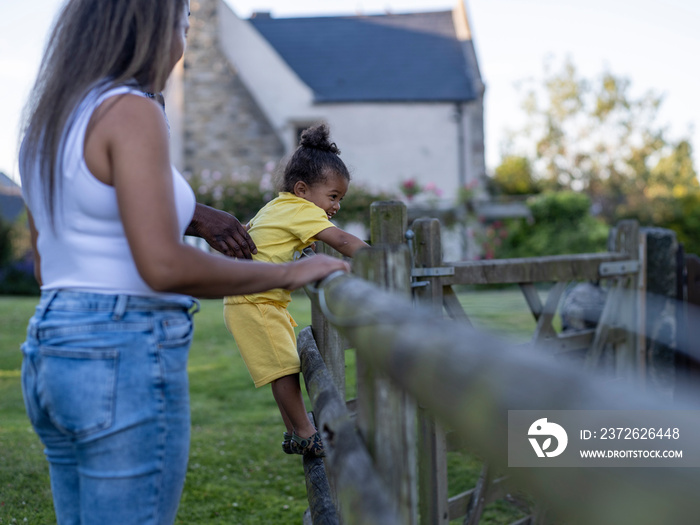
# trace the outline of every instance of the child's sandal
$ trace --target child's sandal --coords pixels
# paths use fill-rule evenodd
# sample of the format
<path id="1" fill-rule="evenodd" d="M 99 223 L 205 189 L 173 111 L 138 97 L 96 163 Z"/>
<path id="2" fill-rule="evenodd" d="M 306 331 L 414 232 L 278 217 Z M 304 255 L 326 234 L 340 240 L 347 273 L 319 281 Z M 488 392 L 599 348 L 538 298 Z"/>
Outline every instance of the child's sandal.
<path id="1" fill-rule="evenodd" d="M 285 431 L 283 434 L 283 438 L 282 447 L 283 452 L 287 454 L 294 454 L 295 452 L 293 451 L 291 446 L 292 434 L 289 433 Z"/>
<path id="2" fill-rule="evenodd" d="M 325 453 L 323 443 L 320 434 L 317 432 L 308 438 L 301 438 L 293 432 L 290 442 L 290 447 L 293 454 L 308 455 L 318 457 L 325 457 Z"/>

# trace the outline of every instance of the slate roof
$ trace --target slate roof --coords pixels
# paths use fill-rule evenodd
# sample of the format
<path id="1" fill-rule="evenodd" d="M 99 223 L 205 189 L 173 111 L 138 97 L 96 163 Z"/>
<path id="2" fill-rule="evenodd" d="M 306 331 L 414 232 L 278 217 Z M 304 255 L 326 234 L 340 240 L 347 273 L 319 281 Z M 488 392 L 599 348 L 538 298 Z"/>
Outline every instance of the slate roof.
<path id="1" fill-rule="evenodd" d="M 24 202 L 21 196 L 0 194 L 0 219 L 9 223 L 14 222 L 24 209 Z"/>
<path id="2" fill-rule="evenodd" d="M 306 84 L 313 90 L 316 102 L 423 101 L 469 101 L 478 98 L 471 84 L 475 72 L 469 71 L 461 42 L 457 39 L 450 11 L 421 13 L 339 17 L 293 18 L 252 17 L 250 22 Z"/>
<path id="3" fill-rule="evenodd" d="M 21 195 L 21 189 L 15 182 L 2 172 L 0 172 L 0 219 L 9 222 L 13 222 L 20 214 L 23 210 L 24 206 L 24 202 Z"/>
<path id="4" fill-rule="evenodd" d="M 21 193 L 19 185 L 17 184 L 9 177 L 4 173 L 0 171 L 0 191 L 9 192 L 11 191 L 17 193 Z"/>

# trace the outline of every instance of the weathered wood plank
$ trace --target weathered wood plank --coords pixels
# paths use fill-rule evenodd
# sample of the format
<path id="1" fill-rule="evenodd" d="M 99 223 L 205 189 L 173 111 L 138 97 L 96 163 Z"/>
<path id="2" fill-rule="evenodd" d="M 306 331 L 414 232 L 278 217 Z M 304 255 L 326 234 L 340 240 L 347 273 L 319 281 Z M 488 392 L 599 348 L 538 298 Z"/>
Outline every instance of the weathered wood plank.
<path id="1" fill-rule="evenodd" d="M 565 282 L 579 280 L 596 280 L 600 278 L 599 267 L 601 263 L 618 261 L 628 259 L 627 254 L 608 252 L 604 253 L 568 255 L 514 259 L 501 259 L 482 261 L 445 262 L 440 265 L 454 267 L 454 275 L 440 277 L 440 284 L 444 286 L 458 284 L 512 284 L 560 281 Z"/>
<path id="2" fill-rule="evenodd" d="M 399 201 L 380 201 L 374 202 L 370 205 L 370 241 L 373 247 L 382 244 L 403 244 L 406 242 L 405 233 L 407 229 L 407 208 L 405 204 Z"/>
<path id="3" fill-rule="evenodd" d="M 648 355 L 647 354 L 646 336 L 647 300 L 647 243 L 645 235 L 640 235 L 639 257 L 640 267 L 636 282 L 638 303 L 638 307 L 636 319 L 636 329 L 635 331 L 637 336 L 636 347 L 637 354 L 636 359 L 638 375 L 638 382 L 642 387 L 646 384 Z"/>
<path id="4" fill-rule="evenodd" d="M 449 506 L 449 519 L 450 521 L 465 517 L 469 503 L 474 493 L 475 489 L 473 488 L 449 498 L 448 504 Z M 507 488 L 507 478 L 503 477 L 493 480 L 491 483 L 489 492 L 486 496 L 485 503 L 487 505 L 506 496 Z"/>
<path id="5" fill-rule="evenodd" d="M 675 380 L 674 355 L 678 348 L 678 328 L 679 310 L 677 298 L 677 285 L 678 275 L 677 262 L 678 242 L 676 234 L 670 230 L 659 228 L 643 228 L 646 238 L 647 270 L 646 347 L 647 365 L 646 386 L 657 394 L 670 398 L 673 394 Z"/>
<path id="6" fill-rule="evenodd" d="M 556 313 L 561 296 L 566 287 L 567 283 L 563 282 L 557 282 L 549 291 L 546 302 L 537 321 L 537 324 L 532 338 L 533 344 L 537 345 L 546 340 L 557 338 L 557 334 L 552 324 L 553 319 Z"/>
<path id="7" fill-rule="evenodd" d="M 532 525 L 532 519 L 531 515 L 526 517 L 518 520 L 510 524 L 511 525 Z"/>
<path id="8" fill-rule="evenodd" d="M 483 513 L 484 508 L 486 504 L 486 500 L 491 489 L 491 470 L 486 462 L 484 463 L 477 483 L 473 490 L 472 496 L 468 504 L 463 523 L 465 525 L 478 525 L 480 519 Z"/>
<path id="9" fill-rule="evenodd" d="M 331 492 L 329 483 L 326 474 L 323 459 L 309 456 L 303 456 L 303 464 L 307 494 L 307 498 L 309 502 L 309 513 L 312 525 L 337 525 L 340 523 Z"/>
<path id="10" fill-rule="evenodd" d="M 347 345 L 337 330 L 328 321 L 323 315 L 317 304 L 312 304 L 312 330 L 325 364 L 331 374 L 341 396 L 344 398 L 346 390 L 345 377 L 345 359 L 344 350 Z M 342 258 L 341 254 L 329 246 L 321 242 L 317 242 L 317 252 L 337 257 Z"/>
<path id="11" fill-rule="evenodd" d="M 620 309 L 622 306 L 624 294 L 624 278 L 618 277 L 614 279 L 614 284 L 608 292 L 605 304 L 595 331 L 595 335 L 585 360 L 585 366 L 587 370 L 595 370 L 600 364 L 606 348 L 610 343 L 609 333 L 613 328 L 617 327 Z"/>
<path id="12" fill-rule="evenodd" d="M 543 310 L 543 306 L 538 292 L 533 283 L 519 283 L 521 290 L 535 320 L 538 321 Z"/>
<path id="13" fill-rule="evenodd" d="M 467 314 L 464 310 L 457 296 L 452 288 L 448 286 L 443 288 L 443 305 L 448 315 L 451 319 L 465 323 L 472 327 L 472 324 Z"/>
<path id="14" fill-rule="evenodd" d="M 447 475 L 447 449 L 444 431 L 431 414 L 419 406 L 418 417 L 418 447 L 419 495 L 420 518 L 423 525 L 445 525 L 449 522 Z M 434 268 L 442 265 L 442 254 L 440 224 L 436 219 L 417 219 L 412 225 L 414 236 L 414 267 L 419 268 Z M 443 287 L 440 282 L 440 278 L 429 277 L 419 279 L 429 285 L 417 288 L 414 292 L 418 303 L 430 309 L 437 315 L 442 316 L 443 306 Z"/>
<path id="15" fill-rule="evenodd" d="M 326 454 L 327 473 L 335 488 L 343 523 L 347 525 L 397 525 L 402 524 L 396 504 L 389 496 L 373 466 L 372 461 L 355 429 L 354 425 L 346 409 L 344 400 L 339 395 L 333 380 L 322 359 L 310 328 L 308 327 L 301 331 L 298 337 L 298 350 L 301 358 L 303 375 L 313 407 L 316 420 L 323 437 Z"/>
<path id="16" fill-rule="evenodd" d="M 412 225 L 414 236 L 413 246 L 414 250 L 414 268 L 432 268 L 442 266 L 442 254 L 440 224 L 436 219 L 417 219 Z M 423 277 L 418 280 L 429 284 L 425 286 L 416 288 L 414 292 L 417 299 L 421 304 L 442 313 L 443 293 L 443 281 L 437 277 Z"/>
<path id="17" fill-rule="evenodd" d="M 358 424 L 374 460 L 374 464 L 393 497 L 398 502 L 403 524 L 416 525 L 418 520 L 418 509 L 416 451 L 416 407 L 412 399 L 382 372 L 358 366 Z M 410 254 L 406 244 L 383 244 L 361 252 L 354 262 L 355 271 L 404 300 L 410 300 Z M 365 364 L 361 355 L 357 363 Z"/>
<path id="18" fill-rule="evenodd" d="M 552 354 L 561 354 L 586 350 L 591 346 L 595 332 L 594 328 L 573 331 L 569 331 L 558 334 L 556 338 L 549 339 L 540 343 L 538 347 L 540 347 L 546 352 Z"/>

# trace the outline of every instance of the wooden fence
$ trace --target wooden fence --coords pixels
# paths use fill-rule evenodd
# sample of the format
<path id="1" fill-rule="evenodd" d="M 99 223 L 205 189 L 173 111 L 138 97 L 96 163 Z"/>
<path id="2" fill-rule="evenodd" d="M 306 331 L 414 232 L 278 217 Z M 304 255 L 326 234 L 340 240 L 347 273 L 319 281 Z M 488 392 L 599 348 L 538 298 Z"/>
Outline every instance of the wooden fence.
<path id="1" fill-rule="evenodd" d="M 312 327 L 301 331 L 298 344 L 304 378 L 327 450 L 326 460 L 305 460 L 312 523 L 400 524 L 445 524 L 459 518 L 466 524 L 477 524 L 487 503 L 504 496 L 507 487 L 523 487 L 552 515 L 574 523 L 687 523 L 693 512 L 687 473 L 665 470 L 624 469 L 618 480 L 597 469 L 507 469 L 505 444 L 507 411 L 516 409 L 649 408 L 670 407 L 657 396 L 638 388 L 647 384 L 649 356 L 646 334 L 646 253 L 636 223 L 624 221 L 615 231 L 609 253 L 481 262 L 444 263 L 441 259 L 439 221 L 419 218 L 408 231 L 405 207 L 396 203 L 375 203 L 372 207 L 371 249 L 359 253 L 354 262 L 354 272 L 364 278 L 341 274 L 332 276 L 308 291 L 313 303 Z M 517 282 L 537 323 L 530 348 L 516 348 L 500 339 L 473 328 L 452 287 L 458 284 L 497 284 Z M 570 333 L 557 332 L 553 320 L 563 291 L 569 281 L 610 281 L 606 301 L 596 328 Z M 448 499 L 446 457 L 449 441 L 445 427 L 487 459 L 476 488 Z M 345 401 L 345 351 L 350 346 L 357 350 L 357 400 Z M 623 387 L 590 373 L 603 361 L 614 364 L 615 376 L 626 379 Z M 554 355 L 585 352 L 585 367 L 574 367 Z M 534 285 L 540 282 L 554 282 L 543 304 Z M 522 519 L 518 524 L 547 522 L 543 514 Z M 461 322 L 444 320 L 443 312 Z"/>

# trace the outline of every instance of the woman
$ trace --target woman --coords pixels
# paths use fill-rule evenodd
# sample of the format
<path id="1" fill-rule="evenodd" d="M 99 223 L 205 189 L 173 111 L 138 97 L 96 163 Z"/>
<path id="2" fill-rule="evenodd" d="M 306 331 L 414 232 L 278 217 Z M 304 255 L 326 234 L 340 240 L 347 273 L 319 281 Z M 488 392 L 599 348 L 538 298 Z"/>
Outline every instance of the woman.
<path id="1" fill-rule="evenodd" d="M 191 226 L 196 201 L 187 183 L 170 165 L 167 127 L 160 106 L 142 93 L 160 91 L 184 50 L 189 8 L 187 0 L 68 0 L 56 21 L 29 103 L 19 162 L 42 295 L 23 347 L 22 383 L 28 415 L 43 443 L 49 463 L 55 510 L 59 524 L 173 524 L 184 480 L 189 443 L 189 403 L 186 368 L 196 301 L 189 296 L 212 297 L 253 293 L 272 288 L 293 289 L 349 266 L 338 259 L 317 256 L 300 262 L 278 265 L 239 260 L 206 253 L 183 243 L 182 236 Z"/>

